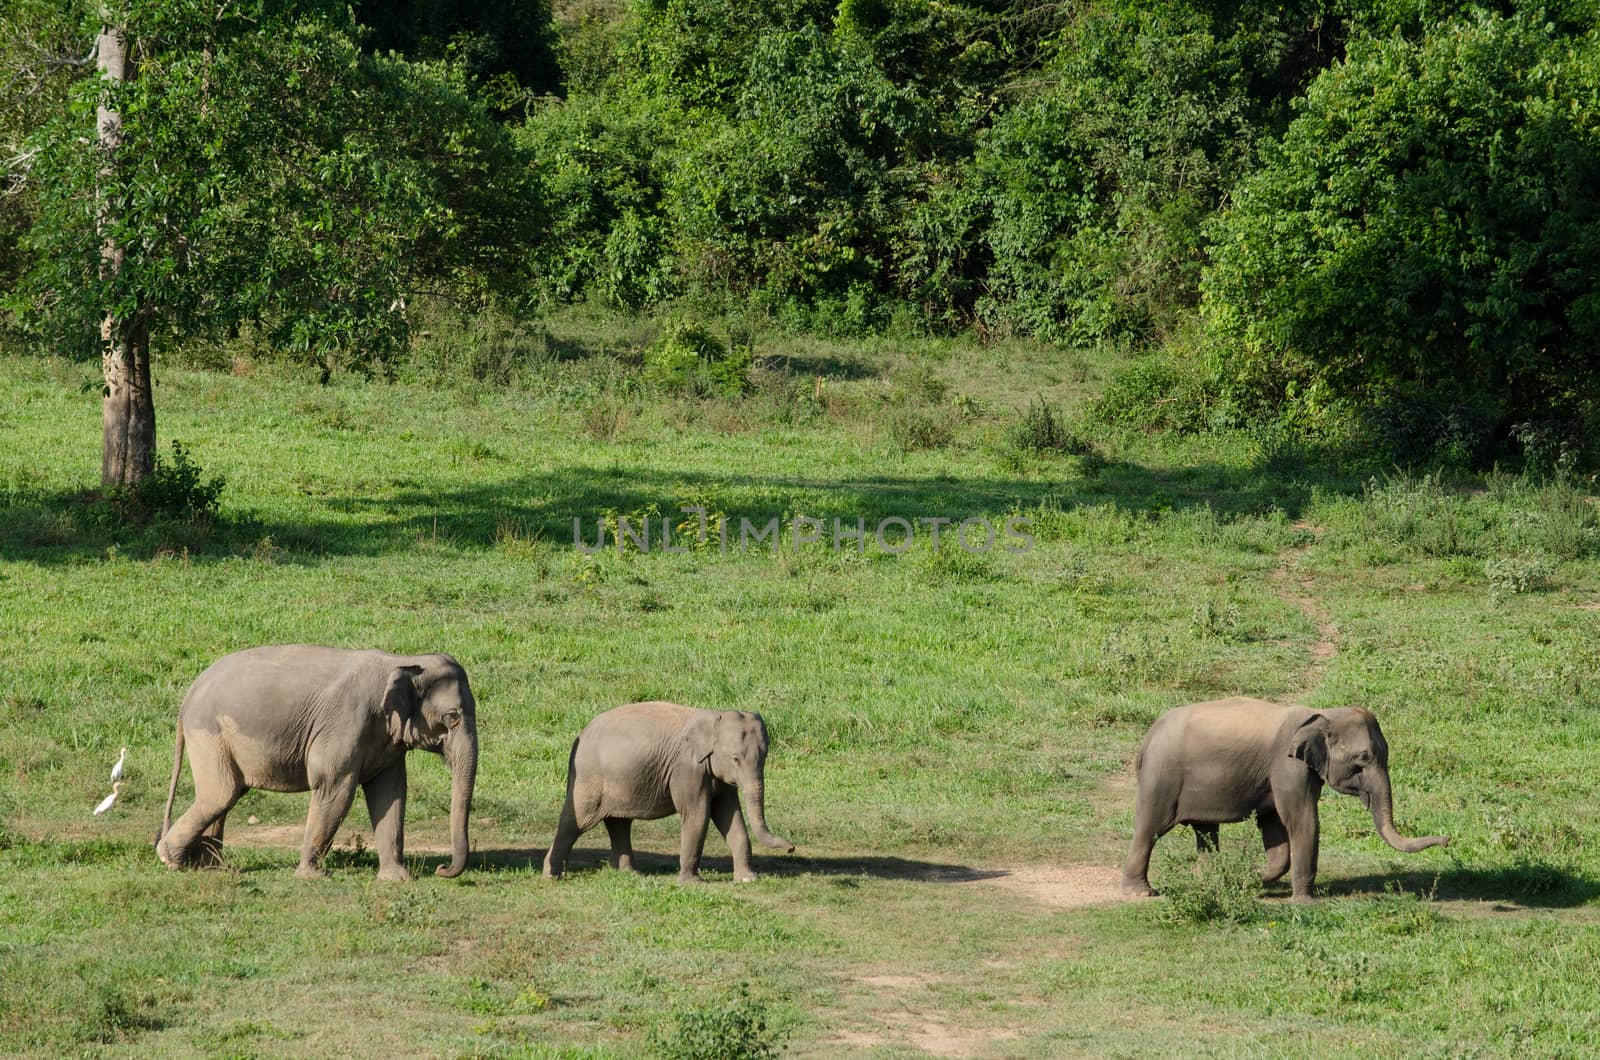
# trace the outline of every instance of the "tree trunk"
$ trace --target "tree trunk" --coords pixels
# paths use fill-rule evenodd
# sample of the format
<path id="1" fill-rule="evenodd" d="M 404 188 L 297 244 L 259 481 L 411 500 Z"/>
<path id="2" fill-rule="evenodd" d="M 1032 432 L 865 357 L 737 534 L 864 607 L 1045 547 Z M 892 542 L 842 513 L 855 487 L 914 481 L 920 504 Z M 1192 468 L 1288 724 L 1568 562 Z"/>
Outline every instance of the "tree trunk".
<path id="1" fill-rule="evenodd" d="M 109 310 L 101 324 L 104 378 L 102 480 L 104 486 L 137 483 L 153 469 L 155 441 L 155 415 L 149 363 L 149 330 L 144 306 L 136 305 L 124 315 Z M 98 141 L 103 157 L 98 208 L 102 241 L 101 276 L 116 276 L 124 266 L 125 252 L 111 233 L 112 212 L 121 187 L 116 158 L 122 142 L 121 114 L 110 106 L 109 92 L 133 79 L 135 71 L 130 44 L 125 30 L 105 26 L 97 39 L 97 63 L 101 76 L 111 83 L 97 110 Z"/>

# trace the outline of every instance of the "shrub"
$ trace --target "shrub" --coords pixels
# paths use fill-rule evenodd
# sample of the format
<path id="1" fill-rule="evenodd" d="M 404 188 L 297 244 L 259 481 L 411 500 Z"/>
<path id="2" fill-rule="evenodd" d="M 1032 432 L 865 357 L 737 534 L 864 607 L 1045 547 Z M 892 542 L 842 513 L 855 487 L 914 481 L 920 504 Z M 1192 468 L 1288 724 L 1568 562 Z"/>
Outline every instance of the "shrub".
<path id="1" fill-rule="evenodd" d="M 1160 914 L 1162 919 L 1174 924 L 1249 923 L 1261 916 L 1259 867 L 1255 854 L 1244 844 L 1220 843 L 1218 849 L 1200 858 L 1197 863 L 1173 854 L 1164 857 L 1159 889 L 1165 899 Z"/>
<path id="2" fill-rule="evenodd" d="M 1030 404 L 1021 421 L 1012 427 L 1009 438 L 1012 448 L 1020 451 L 1057 452 L 1075 455 L 1088 455 L 1094 448 L 1066 423 L 1042 397 Z"/>
<path id="3" fill-rule="evenodd" d="M 741 984 L 731 995 L 703 1006 L 679 1008 L 674 1012 L 671 1031 L 664 1033 L 659 1029 L 652 1035 L 655 1054 L 668 1060 L 763 1060 L 779 1055 L 779 1036 L 770 1026 L 766 1003 L 750 994 L 748 984 Z"/>
<path id="4" fill-rule="evenodd" d="M 1519 419 L 1581 419 L 1600 397 L 1600 299 L 1591 280 L 1600 270 L 1600 98 L 1592 91 L 1600 65 L 1595 38 L 1567 37 L 1541 13 L 1503 17 L 1480 11 L 1430 29 L 1420 40 L 1396 36 L 1352 42 L 1347 59 L 1321 72 L 1281 142 L 1264 149 L 1262 170 L 1242 182 L 1217 230 L 1202 305 L 1232 394 L 1253 411 L 1315 413 L 1342 403 L 1375 408 L 1379 424 L 1406 419 L 1383 410 L 1427 394 L 1434 410 L 1396 439 L 1404 457 L 1485 458 L 1479 425 L 1504 437 L 1507 425 Z"/>
<path id="5" fill-rule="evenodd" d="M 152 473 L 134 485 L 112 487 L 107 498 L 113 508 L 127 521 L 140 524 L 161 521 L 208 525 L 215 521 L 219 511 L 219 498 L 226 482 L 222 475 L 204 479 L 202 467 L 193 462 L 181 441 L 173 440 L 171 462 L 156 452 Z"/>
<path id="6" fill-rule="evenodd" d="M 1544 591 L 1551 587 L 1555 568 L 1547 557 L 1536 555 L 1492 557 L 1486 560 L 1484 566 L 1485 575 L 1494 591 L 1514 594 L 1520 594 Z"/>
<path id="7" fill-rule="evenodd" d="M 663 333 L 645 352 L 646 375 L 654 382 L 668 389 L 704 396 L 715 394 L 731 395 L 743 392 L 749 387 L 752 355 L 748 342 L 725 343 L 705 325 L 685 320 L 670 321 Z"/>

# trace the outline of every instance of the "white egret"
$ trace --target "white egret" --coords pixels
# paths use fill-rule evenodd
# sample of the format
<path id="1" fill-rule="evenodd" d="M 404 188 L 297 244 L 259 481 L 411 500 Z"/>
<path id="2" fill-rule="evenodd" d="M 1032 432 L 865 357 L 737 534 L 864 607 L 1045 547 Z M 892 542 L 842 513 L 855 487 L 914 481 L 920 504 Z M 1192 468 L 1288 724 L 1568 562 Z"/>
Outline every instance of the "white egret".
<path id="1" fill-rule="evenodd" d="M 121 782 L 119 781 L 113 783 L 113 789 L 112 793 L 99 803 L 93 811 L 93 815 L 100 815 L 112 808 L 120 792 Z"/>
<path id="2" fill-rule="evenodd" d="M 120 756 L 113 766 L 111 773 L 111 780 L 114 784 L 122 778 L 124 770 L 124 766 L 127 753 L 127 749 L 124 745 L 121 749 Z"/>

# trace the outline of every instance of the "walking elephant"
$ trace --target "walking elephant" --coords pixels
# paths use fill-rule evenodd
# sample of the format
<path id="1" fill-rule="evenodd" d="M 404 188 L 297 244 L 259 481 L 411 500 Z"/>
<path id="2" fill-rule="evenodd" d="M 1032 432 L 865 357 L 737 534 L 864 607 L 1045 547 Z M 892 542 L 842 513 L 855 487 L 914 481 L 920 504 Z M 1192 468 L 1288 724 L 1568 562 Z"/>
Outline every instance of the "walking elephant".
<path id="1" fill-rule="evenodd" d="M 156 853 L 171 868 L 193 860 L 215 861 L 220 854 L 225 816 L 246 790 L 312 791 L 297 877 L 327 876 L 321 862 L 360 785 L 370 814 L 381 880 L 409 879 L 403 860 L 407 750 L 420 749 L 440 753 L 452 770 L 451 830 L 452 862 L 435 870 L 439 876 L 455 877 L 464 870 L 468 854 L 468 823 L 478 758 L 475 701 L 463 668 L 448 654 L 400 656 L 377 651 L 288 645 L 247 649 L 218 659 L 190 687 L 179 713 L 172 777 Z M 174 824 L 172 811 L 186 746 L 195 788 L 195 801 Z"/>
<path id="2" fill-rule="evenodd" d="M 544 875 L 559 878 L 577 838 L 603 820 L 610 836 L 613 866 L 632 872 L 631 821 L 657 819 L 677 813 L 682 817 L 679 881 L 686 883 L 700 882 L 698 868 L 709 818 L 729 843 L 736 881 L 747 882 L 757 878 L 751 867 L 751 846 L 739 801 L 740 788 L 745 792 L 756 839 L 766 846 L 793 852 L 793 844 L 767 830 L 764 802 L 764 767 L 769 740 L 762 716 L 749 712 L 698 710 L 664 701 L 625 705 L 598 715 L 581 732 L 570 753 L 567 793 L 556 835 L 545 858 Z"/>
<path id="3" fill-rule="evenodd" d="M 1157 718 L 1144 738 L 1135 761 L 1138 788 L 1133 841 L 1121 875 L 1124 890 L 1154 895 L 1147 878 L 1153 843 L 1177 824 L 1193 825 L 1200 848 L 1215 847 L 1219 825 L 1255 816 L 1268 857 L 1262 880 L 1276 881 L 1292 868 L 1292 889 L 1295 900 L 1310 900 L 1317 867 L 1319 836 L 1318 800 L 1324 783 L 1339 792 L 1360 798 L 1371 814 L 1379 835 L 1397 851 L 1413 852 L 1448 843 L 1447 837 L 1404 838 L 1395 829 L 1388 765 L 1388 746 L 1374 716 L 1364 708 L 1346 707 L 1322 711 L 1242 697 L 1179 706 Z"/>

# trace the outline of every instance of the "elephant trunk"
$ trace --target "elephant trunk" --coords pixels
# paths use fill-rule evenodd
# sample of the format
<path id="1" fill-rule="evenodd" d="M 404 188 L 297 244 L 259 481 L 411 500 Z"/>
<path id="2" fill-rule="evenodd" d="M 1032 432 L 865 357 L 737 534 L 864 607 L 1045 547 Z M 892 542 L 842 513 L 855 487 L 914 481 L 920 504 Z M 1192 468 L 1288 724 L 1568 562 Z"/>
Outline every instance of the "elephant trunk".
<path id="1" fill-rule="evenodd" d="M 1398 851 L 1412 853 L 1448 843 L 1448 836 L 1435 836 L 1409 838 L 1402 836 L 1394 826 L 1391 786 L 1387 774 L 1375 768 L 1369 775 L 1363 794 L 1378 832 L 1385 842 Z"/>
<path id="2" fill-rule="evenodd" d="M 449 758 L 452 769 L 451 831 L 452 859 L 450 865 L 441 865 L 435 870 L 438 877 L 455 878 L 465 870 L 469 852 L 468 827 L 478 755 L 477 736 L 474 726 L 461 734 L 461 744 Z"/>
<path id="3" fill-rule="evenodd" d="M 764 779 L 759 765 L 749 768 L 748 774 L 741 784 L 748 803 L 750 820 L 754 838 L 764 846 L 793 852 L 795 848 L 794 843 L 769 831 L 766 821 L 764 801 Z"/>

